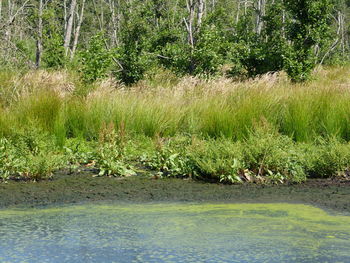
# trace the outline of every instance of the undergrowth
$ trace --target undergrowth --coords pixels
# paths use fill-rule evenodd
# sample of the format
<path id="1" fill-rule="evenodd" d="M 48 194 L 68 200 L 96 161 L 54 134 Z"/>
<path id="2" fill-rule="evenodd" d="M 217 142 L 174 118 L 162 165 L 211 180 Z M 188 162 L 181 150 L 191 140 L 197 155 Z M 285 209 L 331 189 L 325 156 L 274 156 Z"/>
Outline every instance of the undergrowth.
<path id="1" fill-rule="evenodd" d="M 0 178 L 4 181 L 11 179 L 36 180 L 51 178 L 57 170 L 67 169 L 71 173 L 86 169 L 99 176 L 128 176 L 137 174 L 143 168 L 158 177 L 171 177 L 192 178 L 225 183 L 240 183 L 244 182 L 267 183 L 301 182 L 311 177 L 347 176 L 350 164 L 350 107 L 348 102 L 350 98 L 349 81 L 349 67 L 319 70 L 313 81 L 303 84 L 290 83 L 284 75 L 267 75 L 260 78 L 243 82 L 233 82 L 227 79 L 204 80 L 188 77 L 164 84 L 167 78 L 157 77 L 150 82 L 144 81 L 127 88 L 119 84 L 106 80 L 84 86 L 76 77 L 66 72 L 30 72 L 23 75 L 9 72 L 0 75 Z"/>

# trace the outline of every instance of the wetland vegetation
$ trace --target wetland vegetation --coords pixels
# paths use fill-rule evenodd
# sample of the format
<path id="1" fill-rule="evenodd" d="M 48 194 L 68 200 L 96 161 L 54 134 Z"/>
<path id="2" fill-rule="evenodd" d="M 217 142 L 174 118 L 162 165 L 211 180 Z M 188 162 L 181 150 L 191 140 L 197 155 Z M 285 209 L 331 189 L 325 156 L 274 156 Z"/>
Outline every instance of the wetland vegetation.
<path id="1" fill-rule="evenodd" d="M 0 19 L 2 36 L 0 58 L 0 180 L 35 181 L 50 179 L 62 173 L 75 174 L 81 171 L 88 171 L 95 176 L 125 177 L 139 175 L 160 178 L 166 177 L 187 178 L 230 184 L 249 182 L 263 184 L 300 183 L 309 178 L 331 178 L 348 179 L 350 159 L 350 127 L 348 45 L 347 17 L 349 4 L 343 1 L 320 0 L 232 1 L 155 1 L 101 0 L 89 2 L 83 0 L 59 1 L 10 1 L 1 2 Z"/>
<path id="2" fill-rule="evenodd" d="M 116 259 L 120 262 L 349 262 L 350 164 L 350 1 L 340 0 L 88 0 L 0 0 L 0 262 L 111 262 Z"/>
<path id="3" fill-rule="evenodd" d="M 275 74 L 240 82 L 225 79 L 203 80 L 191 77 L 177 79 L 168 72 L 162 72 L 162 81 L 148 80 L 128 88 L 109 79 L 85 87 L 77 78 L 66 71 L 55 72 L 35 71 L 20 75 L 7 72 L 2 74 L 0 127 L 1 141 L 0 176 L 2 180 L 15 179 L 39 180 L 51 177 L 55 171 L 64 169 L 70 172 L 81 169 L 92 168 L 96 176 L 127 176 L 146 173 L 156 177 L 194 178 L 226 183 L 254 182 L 263 183 L 302 182 L 309 178 L 347 177 L 350 160 L 349 136 L 350 132 L 350 116 L 348 80 L 349 67 L 339 67 L 319 70 L 312 82 L 299 84 L 290 82 L 284 74 Z M 164 81 L 173 81 L 165 86 Z"/>

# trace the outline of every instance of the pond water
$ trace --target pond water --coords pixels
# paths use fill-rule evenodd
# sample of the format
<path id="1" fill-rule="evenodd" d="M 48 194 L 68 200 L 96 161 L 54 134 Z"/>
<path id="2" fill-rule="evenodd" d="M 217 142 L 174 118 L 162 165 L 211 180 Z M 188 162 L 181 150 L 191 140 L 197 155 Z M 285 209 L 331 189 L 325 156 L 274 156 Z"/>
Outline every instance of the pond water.
<path id="1" fill-rule="evenodd" d="M 0 210 L 0 262 L 34 262 L 157 262 L 299 262 L 350 262 L 350 217 L 343 215 L 331 215 L 320 209 L 311 206 L 287 204 L 174 204 L 165 203 L 141 205 L 136 204 L 120 205 L 108 204 L 75 206 L 45 209 L 19 210 Z"/>

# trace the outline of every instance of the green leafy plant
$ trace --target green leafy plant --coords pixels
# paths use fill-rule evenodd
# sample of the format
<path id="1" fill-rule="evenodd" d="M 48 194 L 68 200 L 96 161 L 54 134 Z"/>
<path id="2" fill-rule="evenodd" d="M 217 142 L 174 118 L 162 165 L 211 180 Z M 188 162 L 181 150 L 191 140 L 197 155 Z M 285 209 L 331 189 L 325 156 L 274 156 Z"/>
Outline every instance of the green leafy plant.
<path id="1" fill-rule="evenodd" d="M 225 183 L 235 184 L 236 183 L 242 183 L 243 181 L 239 175 L 241 171 L 242 167 L 238 160 L 236 159 L 234 159 L 232 166 L 231 165 L 232 170 L 230 174 L 224 174 L 220 175 L 220 182 Z"/>
<path id="2" fill-rule="evenodd" d="M 265 176 L 267 180 L 272 178 L 272 181 L 281 180 L 288 180 L 294 182 L 300 182 L 306 180 L 306 173 L 304 165 L 304 159 L 305 157 L 302 152 L 298 149 L 290 138 L 279 134 L 268 126 L 262 126 L 251 132 L 248 138 L 243 144 L 243 161 L 246 167 L 258 177 Z"/>
<path id="3" fill-rule="evenodd" d="M 150 156 L 143 156 L 142 159 L 143 164 L 144 164 L 151 169 L 157 171 L 159 176 L 172 177 L 186 177 L 191 176 L 192 172 L 188 157 L 185 150 L 186 145 L 188 145 L 188 139 L 184 137 L 173 140 L 171 139 L 168 141 L 159 137 L 157 137 L 155 142 L 156 146 L 156 151 Z"/>
<path id="4" fill-rule="evenodd" d="M 120 129 L 119 133 L 116 132 L 112 123 L 108 125 L 104 125 L 100 132 L 99 145 L 96 152 L 94 157 L 94 161 L 96 161 L 96 166 L 100 169 L 99 176 L 107 175 L 110 176 L 129 176 L 136 175 L 135 171 L 131 165 L 125 162 L 124 146 L 125 140 L 125 133 L 123 126 Z"/>
<path id="5" fill-rule="evenodd" d="M 5 181 L 10 179 L 11 176 L 17 175 L 21 175 L 22 171 L 25 166 L 25 160 L 23 157 L 19 156 L 15 146 L 8 140 L 4 138 L 0 138 L 0 179 Z"/>
<path id="6" fill-rule="evenodd" d="M 103 78 L 107 77 L 109 72 L 111 69 L 112 59 L 113 55 L 108 49 L 107 51 L 104 41 L 105 41 L 103 33 L 100 33 L 91 38 L 89 43 L 88 48 L 81 52 L 80 51 L 81 65 L 81 69 L 83 80 L 88 83 L 90 83 Z"/>
<path id="7" fill-rule="evenodd" d="M 314 145 L 305 147 L 305 154 L 308 156 L 306 165 L 308 173 L 311 177 L 324 178 L 330 177 L 338 175 L 342 175 L 346 173 L 350 166 L 350 145 L 347 143 L 342 143 L 338 140 L 334 138 L 330 137 L 325 139 L 319 138 Z"/>

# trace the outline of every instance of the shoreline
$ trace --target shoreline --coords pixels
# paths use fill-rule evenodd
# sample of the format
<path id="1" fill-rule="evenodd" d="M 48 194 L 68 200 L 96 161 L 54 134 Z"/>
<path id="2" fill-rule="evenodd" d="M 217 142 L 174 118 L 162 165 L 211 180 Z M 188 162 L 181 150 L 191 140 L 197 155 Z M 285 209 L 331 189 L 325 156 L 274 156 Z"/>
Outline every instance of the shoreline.
<path id="1" fill-rule="evenodd" d="M 187 179 L 155 179 L 137 176 L 122 178 L 99 177 L 93 178 L 90 172 L 70 175 L 57 175 L 51 180 L 37 182 L 11 181 L 0 184 L 0 209 L 19 208 L 31 208 L 103 201 L 142 203 L 157 202 L 170 202 L 249 203 L 301 203 L 316 206 L 330 211 L 350 213 L 350 181 L 334 179 L 310 179 L 303 184 L 280 185 L 259 185 L 253 184 L 231 185 L 225 185 Z"/>

